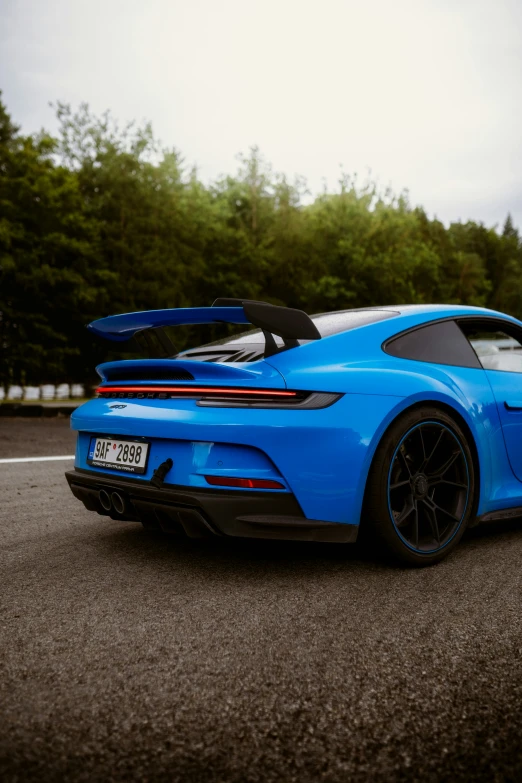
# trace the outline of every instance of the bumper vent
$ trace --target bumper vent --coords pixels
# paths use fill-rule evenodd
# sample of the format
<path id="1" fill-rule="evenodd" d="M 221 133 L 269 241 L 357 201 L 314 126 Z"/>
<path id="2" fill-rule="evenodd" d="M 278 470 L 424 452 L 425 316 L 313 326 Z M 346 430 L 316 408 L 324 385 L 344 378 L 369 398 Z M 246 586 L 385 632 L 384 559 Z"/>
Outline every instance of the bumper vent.
<path id="1" fill-rule="evenodd" d="M 181 369 L 174 370 L 149 368 L 151 369 L 121 369 L 116 369 L 108 370 L 104 373 L 107 381 L 190 381 L 194 380 L 194 376 L 188 371 Z"/>

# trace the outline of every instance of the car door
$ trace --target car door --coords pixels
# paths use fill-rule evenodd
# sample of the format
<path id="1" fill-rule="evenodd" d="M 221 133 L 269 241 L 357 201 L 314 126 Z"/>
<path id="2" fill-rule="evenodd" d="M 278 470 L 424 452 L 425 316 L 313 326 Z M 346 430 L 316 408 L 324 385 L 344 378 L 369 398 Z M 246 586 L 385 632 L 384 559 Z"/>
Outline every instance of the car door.
<path id="1" fill-rule="evenodd" d="M 464 319 L 458 322 L 474 349 L 490 383 L 496 401 L 509 460 L 513 471 L 517 478 L 522 482 L 522 330 L 509 322 L 501 319 L 486 319 L 474 320 Z"/>

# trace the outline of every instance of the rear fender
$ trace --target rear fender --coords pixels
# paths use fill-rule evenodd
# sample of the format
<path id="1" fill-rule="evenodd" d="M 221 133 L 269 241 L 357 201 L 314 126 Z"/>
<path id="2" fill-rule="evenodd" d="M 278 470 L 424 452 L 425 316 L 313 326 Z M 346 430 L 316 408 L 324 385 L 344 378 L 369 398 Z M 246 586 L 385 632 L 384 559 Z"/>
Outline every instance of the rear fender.
<path id="1" fill-rule="evenodd" d="M 520 504 L 522 489 L 521 483 L 515 480 L 509 466 L 496 405 L 494 400 L 482 384 L 469 385 L 466 390 L 469 397 L 464 405 L 461 396 L 442 392 L 434 388 L 417 392 L 397 401 L 396 405 L 383 419 L 375 432 L 366 454 L 359 487 L 357 493 L 357 503 L 361 514 L 366 484 L 373 459 L 380 443 L 388 429 L 397 418 L 412 408 L 422 405 L 440 406 L 448 413 L 464 424 L 472 440 L 471 447 L 475 451 L 478 464 L 478 490 L 477 515 Z"/>
<path id="2" fill-rule="evenodd" d="M 277 367 L 284 361 L 284 375 L 289 388 L 296 389 L 317 387 L 320 379 L 324 390 L 346 392 L 346 398 L 386 399 L 394 403 L 383 408 L 383 415 L 375 424 L 361 460 L 358 485 L 353 498 L 352 513 L 360 518 L 368 474 L 377 448 L 388 428 L 395 419 L 411 407 L 421 404 L 438 404 L 453 412 L 465 423 L 475 446 L 479 468 L 479 487 L 478 514 L 521 504 L 522 485 L 514 477 L 508 461 L 496 404 L 489 384 L 482 369 L 462 368 L 398 359 L 381 353 L 381 358 L 327 365 L 309 370 L 296 358 L 282 355 Z M 361 406 L 361 415 L 368 416 L 370 411 Z"/>

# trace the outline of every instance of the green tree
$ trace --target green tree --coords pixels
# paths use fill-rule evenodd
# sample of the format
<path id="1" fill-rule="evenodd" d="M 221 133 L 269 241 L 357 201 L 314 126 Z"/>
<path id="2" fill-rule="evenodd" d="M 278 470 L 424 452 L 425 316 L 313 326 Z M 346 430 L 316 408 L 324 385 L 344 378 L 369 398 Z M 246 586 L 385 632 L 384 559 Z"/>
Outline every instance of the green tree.
<path id="1" fill-rule="evenodd" d="M 124 311 L 210 304 L 218 296 L 253 298 L 303 308 L 310 312 L 387 304 L 445 302 L 487 305 L 522 317 L 522 242 L 509 214 L 501 233 L 472 221 L 445 226 L 418 207 L 412 209 L 406 192 L 398 195 L 343 173 L 334 193 L 326 189 L 312 201 L 301 177 L 292 182 L 274 172 L 256 147 L 240 158 L 238 171 L 206 186 L 194 170 L 187 171 L 179 151 L 160 145 L 149 124 L 118 126 L 109 113 L 96 118 L 83 103 L 76 112 L 63 103 L 56 106 L 60 132 L 55 140 L 45 133 L 32 137 L 22 136 L 0 101 L 0 383 L 91 378 L 94 363 L 122 353 L 93 341 L 83 325 L 100 316 Z M 231 331 L 232 326 L 176 329 L 175 342 L 180 349 Z"/>
<path id="2" fill-rule="evenodd" d="M 85 313 L 98 312 L 103 300 L 105 271 L 100 269 L 92 252 L 96 228 L 86 219 L 76 176 L 70 170 L 54 164 L 55 141 L 45 134 L 35 138 L 20 136 L 3 107 L 0 113 L 0 200 L 2 207 L 0 246 L 0 330 L 1 361 L 0 368 L 2 382 L 33 382 L 37 380 L 60 380 L 68 371 L 68 364 L 80 357 Z"/>

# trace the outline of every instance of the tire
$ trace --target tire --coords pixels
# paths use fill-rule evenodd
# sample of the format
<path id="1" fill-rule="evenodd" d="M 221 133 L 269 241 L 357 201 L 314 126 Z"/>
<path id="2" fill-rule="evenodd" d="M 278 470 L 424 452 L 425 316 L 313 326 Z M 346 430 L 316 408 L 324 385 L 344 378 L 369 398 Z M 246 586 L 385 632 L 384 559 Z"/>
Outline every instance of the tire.
<path id="1" fill-rule="evenodd" d="M 394 421 L 385 434 L 374 456 L 366 488 L 363 518 L 366 540 L 377 545 L 396 561 L 412 566 L 427 566 L 441 561 L 456 547 L 474 513 L 475 505 L 475 467 L 467 437 L 457 422 L 443 410 L 433 406 L 424 406 L 407 412 Z"/>

